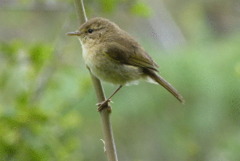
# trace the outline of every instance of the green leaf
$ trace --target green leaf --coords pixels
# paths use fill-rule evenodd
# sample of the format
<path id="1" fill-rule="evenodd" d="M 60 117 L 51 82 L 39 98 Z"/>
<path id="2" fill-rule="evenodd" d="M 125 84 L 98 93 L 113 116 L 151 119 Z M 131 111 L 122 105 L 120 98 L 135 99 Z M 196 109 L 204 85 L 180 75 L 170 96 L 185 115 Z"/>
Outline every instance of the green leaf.
<path id="1" fill-rule="evenodd" d="M 30 58 L 32 62 L 36 68 L 37 69 L 41 68 L 44 64 L 50 57 L 52 50 L 50 46 L 45 44 L 35 44 L 37 45 L 33 45 L 29 50 Z"/>
<path id="2" fill-rule="evenodd" d="M 149 6 L 142 2 L 137 2 L 136 5 L 135 3 L 131 9 L 131 12 L 134 14 L 144 17 L 147 17 L 151 15 L 151 9 L 148 7 Z"/>
<path id="3" fill-rule="evenodd" d="M 102 4 L 101 2 L 103 11 L 107 12 L 111 12 L 116 8 L 117 2 L 116 0 L 102 0 Z"/>

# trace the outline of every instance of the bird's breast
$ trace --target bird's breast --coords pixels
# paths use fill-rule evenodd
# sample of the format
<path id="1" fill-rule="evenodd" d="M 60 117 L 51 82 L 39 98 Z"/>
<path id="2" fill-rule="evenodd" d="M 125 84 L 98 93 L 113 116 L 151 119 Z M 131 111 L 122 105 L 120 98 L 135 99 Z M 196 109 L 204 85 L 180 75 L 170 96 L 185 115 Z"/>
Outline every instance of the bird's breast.
<path id="1" fill-rule="evenodd" d="M 143 73 L 141 69 L 138 67 L 122 64 L 113 60 L 105 53 L 96 46 L 92 48 L 87 48 L 83 44 L 82 48 L 83 52 L 83 57 L 86 64 L 90 69 L 92 73 L 100 79 L 115 84 L 119 84 L 123 85 L 130 82 L 137 80 L 143 77 Z"/>

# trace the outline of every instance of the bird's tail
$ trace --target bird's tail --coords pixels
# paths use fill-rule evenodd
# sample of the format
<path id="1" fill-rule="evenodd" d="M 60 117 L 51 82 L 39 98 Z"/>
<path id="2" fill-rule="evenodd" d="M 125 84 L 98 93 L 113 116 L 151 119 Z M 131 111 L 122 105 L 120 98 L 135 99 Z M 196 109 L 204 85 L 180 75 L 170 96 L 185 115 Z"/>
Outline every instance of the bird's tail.
<path id="1" fill-rule="evenodd" d="M 153 71 L 151 70 L 149 70 L 146 72 L 148 76 L 162 86 L 174 96 L 182 103 L 184 103 L 185 102 L 183 96 L 181 96 L 181 94 L 169 83 L 163 78 L 159 75 Z"/>

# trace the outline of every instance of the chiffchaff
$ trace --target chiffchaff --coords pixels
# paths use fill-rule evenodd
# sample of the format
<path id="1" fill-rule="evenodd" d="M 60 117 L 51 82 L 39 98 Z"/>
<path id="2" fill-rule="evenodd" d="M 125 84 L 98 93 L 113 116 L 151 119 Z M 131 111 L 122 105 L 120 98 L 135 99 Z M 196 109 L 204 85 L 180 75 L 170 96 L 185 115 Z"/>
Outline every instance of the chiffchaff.
<path id="1" fill-rule="evenodd" d="M 184 102 L 184 99 L 174 87 L 160 76 L 157 69 L 158 66 L 141 46 L 128 33 L 123 30 L 117 25 L 109 20 L 102 18 L 97 17 L 89 20 L 82 25 L 80 27 L 77 31 L 67 33 L 67 35 L 72 36 L 77 36 L 79 39 L 82 46 L 84 60 L 87 66 L 94 75 L 101 80 L 113 83 L 121 86 L 111 95 L 109 99 L 105 100 L 103 103 L 99 104 L 99 109 L 101 110 L 102 105 L 108 102 L 113 95 L 124 85 L 137 80 L 149 78 L 156 82 L 162 86 L 167 90 L 181 102 Z"/>

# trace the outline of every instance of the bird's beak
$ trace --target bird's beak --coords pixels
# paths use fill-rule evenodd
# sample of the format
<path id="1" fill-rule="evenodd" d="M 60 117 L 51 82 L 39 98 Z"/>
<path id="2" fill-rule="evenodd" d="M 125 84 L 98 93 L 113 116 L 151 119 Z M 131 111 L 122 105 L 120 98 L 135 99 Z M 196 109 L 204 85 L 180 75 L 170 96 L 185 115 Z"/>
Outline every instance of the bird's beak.
<path id="1" fill-rule="evenodd" d="M 77 31 L 73 32 L 70 32 L 66 33 L 66 35 L 71 36 L 80 36 L 81 34 L 81 32 Z"/>

